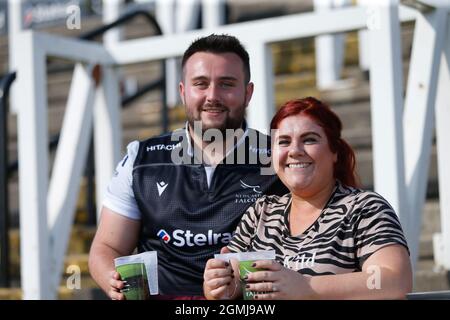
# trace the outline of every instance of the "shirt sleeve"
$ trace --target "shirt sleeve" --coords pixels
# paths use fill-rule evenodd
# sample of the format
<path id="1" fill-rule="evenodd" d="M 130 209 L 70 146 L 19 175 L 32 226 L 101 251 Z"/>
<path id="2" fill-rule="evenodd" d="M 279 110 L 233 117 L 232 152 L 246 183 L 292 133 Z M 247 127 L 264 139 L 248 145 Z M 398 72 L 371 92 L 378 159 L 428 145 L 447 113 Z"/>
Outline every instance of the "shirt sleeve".
<path id="1" fill-rule="evenodd" d="M 138 208 L 134 195 L 132 187 L 132 176 L 133 166 L 139 147 L 139 141 L 132 141 L 127 147 L 127 153 L 124 157 L 118 164 L 111 180 L 106 190 L 103 205 L 104 206 L 119 214 L 132 219 L 137 220 L 141 220 L 141 214 Z"/>
<path id="2" fill-rule="evenodd" d="M 357 258 L 361 267 L 366 260 L 376 251 L 386 246 L 394 244 L 399 244 L 404 246 L 409 251 L 405 237 L 403 233 L 402 228 L 396 213 L 390 205 L 384 198 L 377 194 L 372 192 L 365 193 L 361 202 L 361 208 L 358 217 L 358 221 L 355 232 L 355 242 Z"/>
<path id="3" fill-rule="evenodd" d="M 261 211 L 263 210 L 266 197 L 265 195 L 257 200 L 254 204 L 249 207 L 242 217 L 234 233 L 233 237 L 228 246 L 231 252 L 244 252 L 248 251 L 251 246 L 252 239 L 253 239 L 256 233 L 259 220 L 261 216 Z"/>

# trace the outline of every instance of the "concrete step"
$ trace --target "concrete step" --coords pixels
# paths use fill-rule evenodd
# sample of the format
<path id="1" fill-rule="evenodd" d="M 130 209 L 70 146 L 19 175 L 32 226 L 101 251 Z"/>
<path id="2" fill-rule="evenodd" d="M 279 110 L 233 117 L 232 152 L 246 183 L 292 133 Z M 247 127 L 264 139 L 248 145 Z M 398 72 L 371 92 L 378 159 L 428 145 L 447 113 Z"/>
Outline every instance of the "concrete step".
<path id="1" fill-rule="evenodd" d="M 135 128 L 146 126 L 144 127 L 160 126 L 161 120 L 161 104 L 159 100 L 159 94 L 154 92 L 151 96 L 153 101 L 149 101 L 151 97 L 147 97 L 143 102 L 143 98 L 124 109 L 123 109 L 121 118 L 122 122 L 122 127 L 124 131 Z"/>
<path id="2" fill-rule="evenodd" d="M 55 104 L 66 102 L 73 74 L 73 69 L 71 69 L 64 72 L 59 72 L 48 74 L 47 83 L 47 93 L 50 107 Z M 161 73 L 160 62 L 147 62 L 145 63 L 140 63 L 129 65 L 119 68 L 120 72 L 125 78 L 129 78 L 137 82 L 138 85 L 142 85 L 160 78 Z M 74 68 L 72 64 L 64 64 L 69 68 Z"/>
<path id="3" fill-rule="evenodd" d="M 23 297 L 21 288 L 16 287 L 14 288 L 0 288 L 0 300 L 22 300 Z M 80 300 L 82 299 L 77 298 L 79 294 L 76 290 L 71 290 L 64 286 L 60 286 L 58 290 L 58 294 L 57 299 L 60 300 Z"/>
<path id="4" fill-rule="evenodd" d="M 9 205 L 10 211 L 9 219 L 10 219 L 9 223 L 11 228 L 15 228 L 19 226 L 19 217 L 18 213 L 19 203 L 19 191 L 17 178 L 15 178 L 8 184 L 9 196 Z M 89 219 L 87 211 L 86 213 L 87 193 L 87 180 L 83 177 L 80 186 L 79 195 L 76 206 L 75 223 L 86 224 Z"/>
<path id="5" fill-rule="evenodd" d="M 450 290 L 450 271 L 435 268 L 434 261 L 430 259 L 424 260 L 419 260 L 417 269 L 415 273 L 414 281 L 413 292 L 422 292 L 433 291 Z"/>
<path id="6" fill-rule="evenodd" d="M 81 274 L 80 278 L 75 279 L 75 273 L 71 272 L 63 273 L 58 291 L 57 300 L 105 300 L 109 298 L 106 295 L 98 286 L 89 274 Z M 17 281 L 11 288 L 0 288 L 0 300 L 19 300 L 23 298 L 22 291 L 20 287 L 20 281 Z"/>
<path id="7" fill-rule="evenodd" d="M 64 271 L 70 265 L 76 265 L 80 267 L 82 274 L 88 274 L 88 270 L 87 253 L 88 253 L 97 228 L 94 226 L 86 226 L 74 225 L 72 228 L 66 255 Z M 20 272 L 20 230 L 16 228 L 9 231 L 10 252 L 10 273 L 12 277 L 18 277 Z"/>
<path id="8" fill-rule="evenodd" d="M 373 170 L 372 153 L 371 149 L 357 149 L 356 152 L 357 168 L 357 172 L 361 181 L 362 185 L 366 188 L 373 189 Z M 437 170 L 436 149 L 433 145 L 431 154 L 429 171 L 428 176 L 428 180 L 427 193 L 428 197 L 436 197 L 438 193 L 438 177 Z M 347 140 L 352 144 L 353 137 L 352 139 L 351 135 Z"/>

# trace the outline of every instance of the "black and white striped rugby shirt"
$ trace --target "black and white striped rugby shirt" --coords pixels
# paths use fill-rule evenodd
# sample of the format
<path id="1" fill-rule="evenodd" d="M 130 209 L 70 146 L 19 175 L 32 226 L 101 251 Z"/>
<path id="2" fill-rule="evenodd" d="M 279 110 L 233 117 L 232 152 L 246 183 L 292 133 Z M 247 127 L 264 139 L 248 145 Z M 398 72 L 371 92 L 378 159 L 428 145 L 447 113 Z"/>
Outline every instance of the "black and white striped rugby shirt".
<path id="1" fill-rule="evenodd" d="M 289 229 L 289 214 L 291 203 L 291 193 L 280 196 L 264 196 L 257 200 L 245 213 L 237 228 L 232 240 L 228 246 L 232 252 L 269 250 L 274 249 L 276 253 L 276 260 L 286 267 L 306 275 L 323 275 L 348 273 L 362 270 L 363 263 L 370 255 L 382 247 L 394 244 L 399 244 L 404 246 L 408 249 L 397 215 L 387 201 L 377 193 L 344 186 L 337 181 L 336 187 L 327 204 L 316 221 L 300 235 L 292 236 Z"/>

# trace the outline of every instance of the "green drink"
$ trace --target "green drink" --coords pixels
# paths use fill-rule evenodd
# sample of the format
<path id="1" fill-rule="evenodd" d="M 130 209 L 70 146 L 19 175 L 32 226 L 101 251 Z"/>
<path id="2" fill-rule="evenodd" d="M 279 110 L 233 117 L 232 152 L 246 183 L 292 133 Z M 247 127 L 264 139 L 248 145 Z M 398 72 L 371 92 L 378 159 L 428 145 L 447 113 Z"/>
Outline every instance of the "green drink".
<path id="1" fill-rule="evenodd" d="M 120 274 L 122 280 L 127 282 L 128 287 L 125 287 L 122 292 L 123 292 L 127 300 L 144 300 L 149 299 L 150 295 L 148 285 L 148 280 L 145 265 L 144 263 L 131 263 L 129 264 L 124 264 L 116 267 L 117 272 Z"/>
<path id="2" fill-rule="evenodd" d="M 248 261 L 239 261 L 239 270 L 241 286 L 242 291 L 244 300 L 253 300 L 254 295 L 255 293 L 246 289 L 246 285 L 247 283 L 244 279 L 244 277 L 250 273 L 263 270 L 263 269 L 252 267 L 253 262 L 254 263 L 253 259 Z"/>
<path id="3" fill-rule="evenodd" d="M 264 270 L 264 269 L 252 267 L 253 263 L 258 260 L 274 260 L 276 256 L 275 255 L 275 250 L 265 250 L 261 251 L 245 252 L 232 253 L 216 254 L 213 256 L 217 259 L 228 262 L 232 259 L 239 260 L 239 266 L 240 282 L 244 300 L 253 300 L 255 293 L 246 289 L 246 284 L 248 283 L 244 279 L 246 275 L 253 272 L 260 271 Z"/>

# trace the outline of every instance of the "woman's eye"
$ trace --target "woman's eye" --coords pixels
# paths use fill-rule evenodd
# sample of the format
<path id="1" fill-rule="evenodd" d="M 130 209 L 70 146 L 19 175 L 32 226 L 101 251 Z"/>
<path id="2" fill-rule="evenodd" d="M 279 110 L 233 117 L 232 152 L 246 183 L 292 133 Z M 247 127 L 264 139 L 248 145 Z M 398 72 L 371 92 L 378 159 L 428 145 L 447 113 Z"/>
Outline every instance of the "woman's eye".
<path id="1" fill-rule="evenodd" d="M 289 141 L 287 140 L 279 140 L 278 144 L 283 146 L 284 145 L 288 145 L 289 143 Z"/>
<path id="2" fill-rule="evenodd" d="M 306 144 L 313 144 L 317 142 L 317 139 L 313 138 L 305 138 L 303 142 Z"/>

